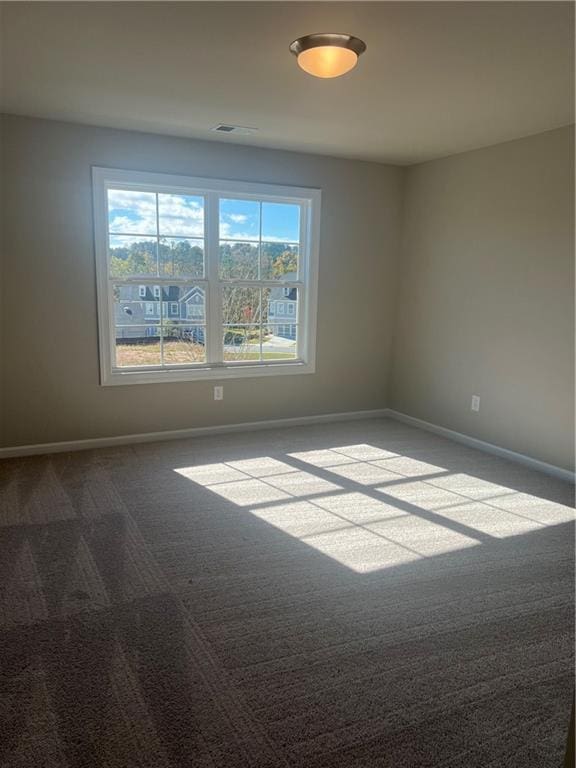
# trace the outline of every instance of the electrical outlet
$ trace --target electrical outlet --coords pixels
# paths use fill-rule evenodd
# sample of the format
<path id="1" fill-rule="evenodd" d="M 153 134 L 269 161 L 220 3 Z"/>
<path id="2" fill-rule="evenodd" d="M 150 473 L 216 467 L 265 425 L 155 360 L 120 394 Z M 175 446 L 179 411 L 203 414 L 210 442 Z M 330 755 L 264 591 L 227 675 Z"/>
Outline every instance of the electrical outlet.
<path id="1" fill-rule="evenodd" d="M 216 401 L 223 400 L 223 386 L 214 386 L 214 400 Z"/>
<path id="2" fill-rule="evenodd" d="M 471 410 L 475 412 L 479 412 L 480 408 L 480 396 L 476 395 L 472 395 L 471 404 Z"/>

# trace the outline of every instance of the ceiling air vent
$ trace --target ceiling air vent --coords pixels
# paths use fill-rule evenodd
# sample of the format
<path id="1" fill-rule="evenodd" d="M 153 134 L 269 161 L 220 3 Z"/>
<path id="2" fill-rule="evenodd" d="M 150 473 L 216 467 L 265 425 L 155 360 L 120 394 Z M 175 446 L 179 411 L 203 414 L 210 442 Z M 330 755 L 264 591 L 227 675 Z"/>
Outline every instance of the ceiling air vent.
<path id="1" fill-rule="evenodd" d="M 239 126 L 235 125 L 227 124 L 218 124 L 210 130 L 217 132 L 231 134 L 241 134 L 246 135 L 251 134 L 257 131 L 258 129 L 254 127 Z"/>

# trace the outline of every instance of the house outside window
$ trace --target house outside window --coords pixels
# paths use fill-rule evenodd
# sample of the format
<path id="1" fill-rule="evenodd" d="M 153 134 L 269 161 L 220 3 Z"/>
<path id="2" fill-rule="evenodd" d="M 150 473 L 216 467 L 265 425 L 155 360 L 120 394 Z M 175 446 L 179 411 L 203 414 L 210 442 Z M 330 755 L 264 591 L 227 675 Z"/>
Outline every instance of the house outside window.
<path id="1" fill-rule="evenodd" d="M 202 306 L 188 305 L 187 310 L 188 317 L 195 318 L 202 318 L 204 315 L 204 310 Z"/>
<path id="2" fill-rule="evenodd" d="M 314 372 L 320 190 L 94 168 L 95 234 L 97 263 L 101 382 L 106 385 Z M 152 295 L 156 301 L 134 301 Z"/>

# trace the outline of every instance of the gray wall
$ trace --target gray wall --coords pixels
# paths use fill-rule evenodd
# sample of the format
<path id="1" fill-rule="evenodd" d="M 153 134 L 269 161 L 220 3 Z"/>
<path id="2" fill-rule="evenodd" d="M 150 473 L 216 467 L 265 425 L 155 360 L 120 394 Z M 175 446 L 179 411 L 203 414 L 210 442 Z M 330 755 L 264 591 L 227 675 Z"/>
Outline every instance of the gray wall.
<path id="1" fill-rule="evenodd" d="M 404 199 L 403 244 L 388 405 L 397 410 L 569 469 L 573 466 L 574 385 L 573 164 L 573 129 L 566 128 L 408 168 Z M 480 413 L 470 412 L 471 394 L 481 395 Z"/>
<path id="2" fill-rule="evenodd" d="M 74 125 L 5 115 L 2 126 L 4 207 L 2 228 L 4 269 L 2 289 L 6 326 L 1 353 L 5 424 L 0 444 L 5 446 L 106 436 L 311 414 L 378 408 L 386 401 L 395 265 L 397 258 L 401 169 L 376 164 Z M 323 190 L 318 319 L 317 374 L 224 381 L 225 401 L 214 403 L 211 382 L 137 385 L 105 388 L 99 386 L 90 165 L 318 187 Z M 341 323 L 345 306 L 347 323 Z"/>
<path id="3" fill-rule="evenodd" d="M 567 468 L 573 464 L 574 325 L 573 304 L 573 134 L 570 127 L 404 169 L 366 163 L 6 116 L 2 119 L 3 273 L 0 296 L 4 331 L 0 360 L 0 392 L 4 387 L 2 445 L 7 446 L 390 406 L 412 415 Z M 225 401 L 214 403 L 211 382 L 99 387 L 90 166 L 97 165 L 320 187 L 323 193 L 316 374 L 270 379 L 225 380 Z M 481 413 L 470 412 L 471 394 L 481 395 Z M 341 323 L 343 307 L 354 322 Z"/>

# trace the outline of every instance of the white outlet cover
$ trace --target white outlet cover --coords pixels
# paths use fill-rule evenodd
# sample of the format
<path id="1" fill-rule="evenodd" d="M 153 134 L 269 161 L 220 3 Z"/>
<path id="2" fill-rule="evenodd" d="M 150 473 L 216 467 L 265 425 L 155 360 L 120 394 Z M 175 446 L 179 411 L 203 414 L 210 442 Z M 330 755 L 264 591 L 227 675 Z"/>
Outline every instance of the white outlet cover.
<path id="1" fill-rule="evenodd" d="M 471 410 L 477 412 L 480 410 L 480 396 L 476 395 L 472 395 L 471 404 Z"/>

